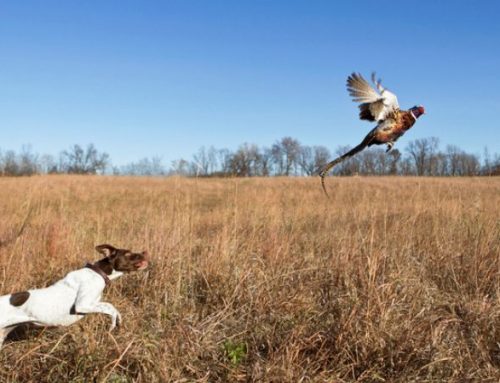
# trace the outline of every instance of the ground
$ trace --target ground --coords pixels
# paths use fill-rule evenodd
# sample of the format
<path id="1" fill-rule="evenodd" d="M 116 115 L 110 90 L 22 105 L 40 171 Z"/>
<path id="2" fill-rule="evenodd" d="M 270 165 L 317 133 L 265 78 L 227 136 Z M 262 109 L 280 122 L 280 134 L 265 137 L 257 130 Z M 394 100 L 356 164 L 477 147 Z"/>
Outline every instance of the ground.
<path id="1" fill-rule="evenodd" d="M 98 258 L 93 246 L 103 243 L 151 252 L 150 270 L 115 280 L 105 293 L 105 298 L 122 312 L 124 324 L 120 331 L 108 333 L 109 318 L 93 315 L 68 328 L 31 332 L 6 342 L 0 353 L 0 382 L 87 382 L 91 381 L 128 382 L 351 382 L 466 381 L 497 382 L 500 378 L 500 178 L 475 178 L 331 177 L 326 180 L 331 198 L 323 196 L 319 178 L 211 179 L 44 176 L 25 178 L 0 178 L 0 240 L 15 238 L 25 222 L 23 234 L 0 248 L 0 295 L 46 285 Z"/>

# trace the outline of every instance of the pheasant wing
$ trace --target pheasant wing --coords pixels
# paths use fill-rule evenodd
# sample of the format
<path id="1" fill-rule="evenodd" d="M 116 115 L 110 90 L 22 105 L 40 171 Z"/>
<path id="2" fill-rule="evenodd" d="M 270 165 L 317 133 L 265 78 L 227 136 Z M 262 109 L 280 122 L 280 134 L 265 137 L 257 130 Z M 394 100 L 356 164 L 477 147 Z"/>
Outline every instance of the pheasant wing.
<path id="1" fill-rule="evenodd" d="M 352 73 L 347 80 L 347 89 L 353 101 L 362 103 L 359 106 L 360 111 L 359 115 L 361 120 L 376 121 L 380 121 L 385 119 L 390 114 L 399 108 L 398 101 L 396 95 L 384 88 L 381 84 L 381 80 L 375 80 L 375 74 L 372 75 L 372 81 L 377 89 L 373 88 L 359 73 Z"/>

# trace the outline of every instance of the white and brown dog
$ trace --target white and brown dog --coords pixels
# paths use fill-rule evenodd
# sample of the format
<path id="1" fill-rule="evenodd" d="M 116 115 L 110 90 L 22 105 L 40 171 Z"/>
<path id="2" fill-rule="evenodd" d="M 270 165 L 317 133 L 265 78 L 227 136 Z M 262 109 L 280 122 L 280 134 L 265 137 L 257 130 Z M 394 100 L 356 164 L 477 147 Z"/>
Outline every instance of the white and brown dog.
<path id="1" fill-rule="evenodd" d="M 125 249 L 119 249 L 107 244 L 96 246 L 97 251 L 106 257 L 93 264 L 87 264 L 84 268 L 71 272 L 54 284 L 46 288 L 30 290 L 16 293 L 9 295 L 0 296 L 0 349 L 6 336 L 17 326 L 23 324 L 32 324 L 42 326 L 68 326 L 83 318 L 84 314 L 99 313 L 109 315 L 112 321 L 110 331 L 121 323 L 121 315 L 111 303 L 101 302 L 102 292 L 108 283 L 126 273 L 145 269 L 148 265 L 147 252 L 135 253 Z"/>

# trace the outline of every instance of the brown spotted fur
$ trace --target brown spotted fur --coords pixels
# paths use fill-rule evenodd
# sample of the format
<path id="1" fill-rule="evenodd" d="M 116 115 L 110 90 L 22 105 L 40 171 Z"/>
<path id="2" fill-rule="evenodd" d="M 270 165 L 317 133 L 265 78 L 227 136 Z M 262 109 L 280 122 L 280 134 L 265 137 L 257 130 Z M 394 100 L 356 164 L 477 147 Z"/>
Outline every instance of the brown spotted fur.
<path id="1" fill-rule="evenodd" d="M 19 292 L 15 293 L 10 296 L 9 302 L 12 306 L 17 307 L 21 306 L 29 299 L 30 295 L 30 293 L 26 291 L 22 291 L 24 292 Z"/>

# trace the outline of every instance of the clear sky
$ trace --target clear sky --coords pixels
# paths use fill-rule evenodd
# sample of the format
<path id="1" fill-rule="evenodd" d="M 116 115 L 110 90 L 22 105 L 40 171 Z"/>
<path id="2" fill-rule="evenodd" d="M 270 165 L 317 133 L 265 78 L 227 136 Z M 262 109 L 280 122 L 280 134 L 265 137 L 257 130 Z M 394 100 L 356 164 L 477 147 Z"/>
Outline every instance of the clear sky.
<path id="1" fill-rule="evenodd" d="M 345 90 L 345 78 L 354 70 L 369 76 L 374 69 L 381 76 L 386 86 L 397 94 L 402 109 L 421 103 L 428 112 L 395 146 L 401 149 L 413 138 L 437 136 L 442 144 L 454 144 L 480 156 L 487 145 L 491 153 L 500 152 L 500 1 L 372 1 L 258 0 L 98 1 L 0 0 L 0 148 L 19 150 L 25 144 L 31 144 L 35 152 L 56 154 L 74 144 L 94 143 L 99 150 L 108 152 L 116 166 L 154 155 L 161 156 L 165 164 L 180 157 L 189 158 L 201 146 L 235 149 L 243 141 L 267 146 L 283 136 L 291 136 L 308 145 L 321 144 L 335 150 L 339 145 L 356 145 L 371 128 L 371 124 L 357 120 L 358 111 Z"/>

